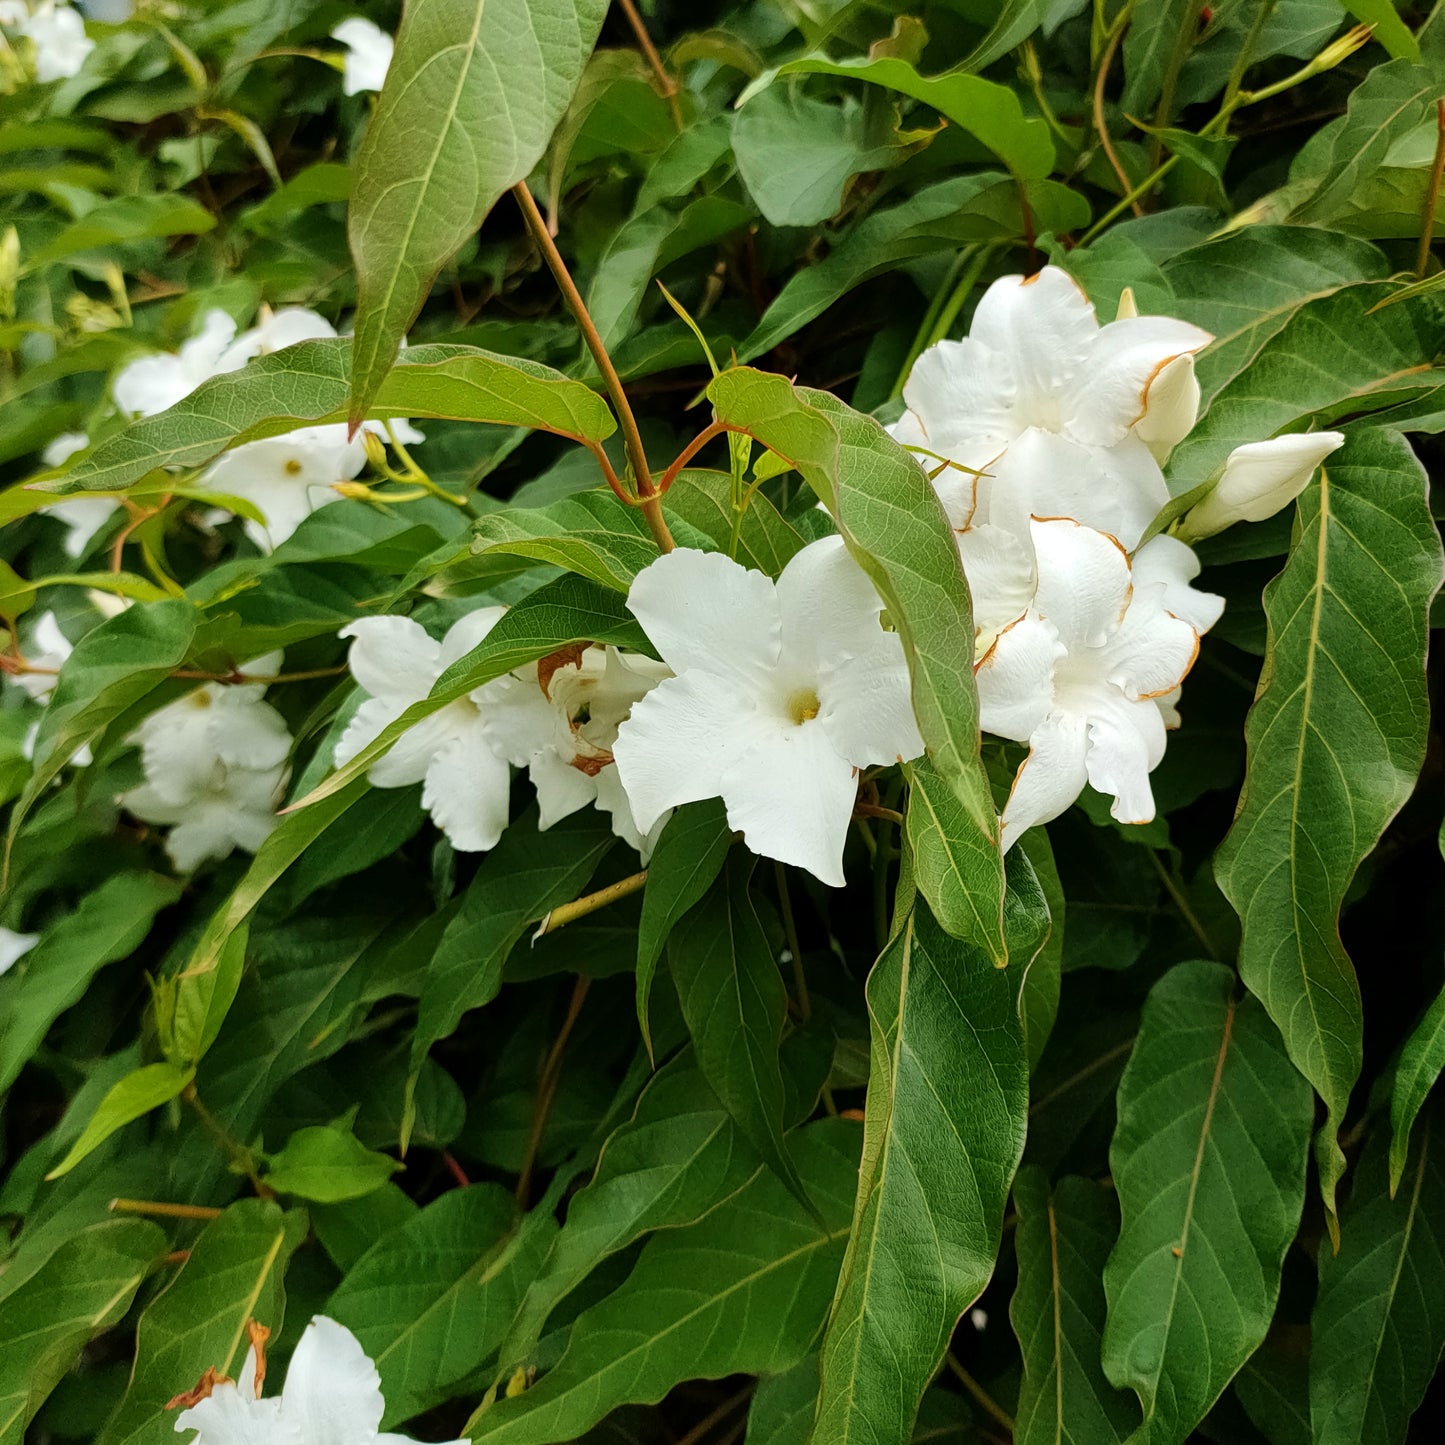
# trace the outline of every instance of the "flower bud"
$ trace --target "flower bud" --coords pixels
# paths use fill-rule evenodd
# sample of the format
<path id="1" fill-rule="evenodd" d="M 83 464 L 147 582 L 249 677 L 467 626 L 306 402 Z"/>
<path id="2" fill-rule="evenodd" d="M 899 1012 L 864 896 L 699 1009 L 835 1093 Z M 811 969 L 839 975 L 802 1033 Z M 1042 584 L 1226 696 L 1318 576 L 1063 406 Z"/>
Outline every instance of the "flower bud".
<path id="1" fill-rule="evenodd" d="M 1214 535 L 1241 520 L 1255 522 L 1265 520 L 1293 501 L 1305 488 L 1320 463 L 1346 440 L 1338 431 L 1287 435 L 1238 447 L 1230 455 L 1215 487 L 1185 517 L 1175 535 L 1188 542 Z"/>
<path id="2" fill-rule="evenodd" d="M 388 469 L 387 456 L 385 446 L 380 437 L 372 430 L 365 428 L 362 433 L 365 455 L 373 467 L 385 473 Z"/>
<path id="3" fill-rule="evenodd" d="M 1131 319 L 1137 318 L 1139 313 L 1132 287 L 1125 286 L 1120 294 L 1116 314 L 1116 320 Z"/>
<path id="4" fill-rule="evenodd" d="M 1135 434 L 1144 442 L 1157 462 L 1163 465 L 1174 447 L 1187 436 L 1197 420 L 1201 395 L 1192 353 L 1184 353 L 1169 360 L 1154 376 L 1145 391 L 1145 411 L 1134 427 Z"/>
<path id="5" fill-rule="evenodd" d="M 345 499 L 366 501 L 379 500 L 377 494 L 366 484 L 354 481 L 339 481 L 331 484 L 333 489 Z"/>
<path id="6" fill-rule="evenodd" d="M 0 319 L 12 319 L 15 313 L 16 285 L 18 280 L 20 247 L 17 229 L 12 224 L 0 237 Z"/>

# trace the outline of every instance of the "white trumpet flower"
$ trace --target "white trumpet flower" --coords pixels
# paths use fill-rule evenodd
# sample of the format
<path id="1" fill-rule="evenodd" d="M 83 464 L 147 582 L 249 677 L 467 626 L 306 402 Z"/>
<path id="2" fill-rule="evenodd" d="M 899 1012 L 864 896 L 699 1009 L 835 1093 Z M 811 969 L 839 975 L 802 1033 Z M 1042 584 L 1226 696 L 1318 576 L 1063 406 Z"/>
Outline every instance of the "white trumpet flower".
<path id="1" fill-rule="evenodd" d="M 450 703 L 408 730 L 369 768 L 368 777 L 377 787 L 399 787 L 423 782 L 423 806 L 457 851 L 485 851 L 495 846 L 509 819 L 510 768 L 486 734 L 487 713 L 506 696 L 499 678 Z M 438 643 L 416 622 L 401 616 L 366 617 L 348 625 L 339 635 L 352 641 L 348 660 L 356 682 L 367 695 L 334 750 L 338 767 L 356 756 L 411 705 L 426 697 L 440 674 L 484 640 L 506 609 L 486 606 L 463 616 Z"/>
<path id="2" fill-rule="evenodd" d="M 342 43 L 346 50 L 343 67 L 343 92 L 349 96 L 362 92 L 381 91 L 394 54 L 394 39 L 371 21 L 359 16 L 354 16 L 341 21 L 331 32 L 331 36 Z"/>
<path id="3" fill-rule="evenodd" d="M 1128 557 L 1117 540 L 1070 520 L 1035 521 L 1030 525 L 1037 563 L 1037 590 L 1025 615 L 1002 630 L 976 667 L 982 729 L 1027 744 L 1032 749 L 1017 776 L 1002 817 L 1005 850 L 1029 827 L 1056 817 L 1074 801 L 1087 783 L 1114 798 L 1113 817 L 1124 822 L 1149 822 L 1155 813 L 1148 775 L 1164 756 L 1166 711 L 1198 653 L 1199 629 L 1165 607 L 1170 597 L 1202 621 L 1215 618 L 1222 603 L 1189 589 L 1183 557 L 1170 547 L 1154 551 L 1136 584 Z"/>
<path id="4" fill-rule="evenodd" d="M 1345 442 L 1344 434 L 1332 431 L 1288 435 L 1239 446 L 1232 451 L 1217 484 L 1184 517 L 1175 534 L 1186 541 L 1196 541 L 1218 533 L 1240 521 L 1261 522 L 1281 510 L 1301 494 L 1322 462 Z"/>
<path id="5" fill-rule="evenodd" d="M 264 1332 L 252 1328 L 251 1343 L 237 1382 L 223 1379 L 208 1371 L 200 1385 L 170 1403 L 187 1406 L 174 1422 L 177 1432 L 195 1431 L 188 1445 L 414 1445 L 407 1436 L 379 1431 L 385 1407 L 378 1370 L 351 1331 L 326 1316 L 313 1316 L 293 1353 L 280 1396 L 266 1397 L 261 1394 L 264 1377 Z"/>
<path id="6" fill-rule="evenodd" d="M 612 816 L 614 833 L 639 851 L 645 865 L 667 815 L 663 814 L 646 833 L 638 827 L 615 766 L 613 750 L 619 731 L 635 704 L 671 672 L 665 665 L 643 656 L 623 654 L 613 647 L 591 646 L 574 656 L 556 656 L 501 680 L 496 705 L 488 710 L 485 726 L 495 748 L 515 766 L 526 767 L 537 793 L 542 830 L 593 802 Z"/>
<path id="7" fill-rule="evenodd" d="M 908 671 L 900 639 L 881 624 L 882 602 L 866 575 L 848 555 L 839 537 L 812 542 L 793 557 L 776 582 L 719 554 L 679 548 L 649 564 L 633 581 L 627 604 L 673 673 L 634 705 L 612 751 L 639 830 L 649 831 L 667 808 L 721 796 L 731 825 L 756 853 L 805 868 L 832 887 L 844 884 L 842 857 L 861 767 L 913 759 L 924 750 L 911 707 Z"/>

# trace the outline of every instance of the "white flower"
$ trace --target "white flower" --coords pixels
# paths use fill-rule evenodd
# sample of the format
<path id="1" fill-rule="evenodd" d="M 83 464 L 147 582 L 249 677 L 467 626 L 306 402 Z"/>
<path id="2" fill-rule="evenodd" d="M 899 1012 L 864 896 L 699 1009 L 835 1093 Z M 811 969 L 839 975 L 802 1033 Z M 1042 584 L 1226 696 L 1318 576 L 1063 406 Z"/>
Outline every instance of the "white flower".
<path id="1" fill-rule="evenodd" d="M 1038 567 L 1037 589 L 1028 613 L 1002 631 L 976 668 L 982 729 L 1031 745 L 1003 813 L 1003 846 L 1007 850 L 1026 828 L 1055 818 L 1075 800 L 1087 782 L 1115 799 L 1111 814 L 1121 822 L 1149 822 L 1155 814 L 1148 776 L 1164 754 L 1166 721 L 1177 719 L 1172 702 L 1197 653 L 1200 628 L 1168 609 L 1169 601 L 1206 626 L 1216 620 L 1223 602 L 1188 587 L 1192 555 L 1173 539 L 1141 549 L 1139 572 L 1132 575 L 1128 557 L 1115 539 L 1070 520 L 1035 521 L 1030 525 Z"/>
<path id="2" fill-rule="evenodd" d="M 937 343 L 918 359 L 903 393 L 909 409 L 891 431 L 898 440 L 919 450 L 930 474 L 939 466 L 930 457 L 941 457 L 987 476 L 945 467 L 934 483 L 956 530 L 989 522 L 1015 526 L 1030 516 L 1068 516 L 1107 531 L 1132 548 L 1169 496 L 1163 476 L 1140 427 L 1145 424 L 1156 448 L 1191 423 L 1192 372 L 1169 364 L 1209 344 L 1210 334 L 1174 318 L 1125 316 L 1101 328 L 1087 299 L 1067 272 L 1048 266 L 1033 277 L 1008 276 L 994 283 L 979 302 L 967 339 Z"/>
<path id="3" fill-rule="evenodd" d="M 73 646 L 60 627 L 53 611 L 47 610 L 37 618 L 31 629 L 26 649 L 27 662 L 43 671 L 17 673 L 13 680 L 35 701 L 42 703 L 48 702 L 58 680 L 56 675 L 73 650 Z"/>
<path id="4" fill-rule="evenodd" d="M 179 870 L 190 871 L 207 859 L 224 857 L 237 847 L 253 853 L 275 826 L 275 810 L 284 794 L 291 738 L 283 717 L 264 699 L 265 683 L 231 685 L 211 682 L 146 717 L 131 739 L 140 745 L 145 782 L 118 799 L 134 815 L 151 823 L 174 826 L 167 839 L 167 850 Z M 274 653 L 248 664 L 248 675 L 263 676 L 277 670 L 282 654 Z"/>
<path id="5" fill-rule="evenodd" d="M 39 941 L 41 935 L 19 933 L 5 927 L 0 927 L 0 977 L 8 972 L 18 960 L 33 948 Z"/>
<path id="6" fill-rule="evenodd" d="M 1305 489 L 1318 466 L 1346 440 L 1341 432 L 1325 431 L 1282 436 L 1234 448 L 1216 485 L 1183 519 L 1175 534 L 1191 542 L 1221 532 L 1239 521 L 1262 522 L 1289 504 Z"/>
<path id="7" fill-rule="evenodd" d="M 367 771 L 373 785 L 396 788 L 423 781 L 423 806 L 457 851 L 485 851 L 495 846 L 509 819 L 510 767 L 494 749 L 486 734 L 485 713 L 498 696 L 498 679 L 445 706 L 408 730 Z M 335 748 L 335 764 L 343 765 L 359 753 L 412 704 L 426 697 L 440 674 L 476 647 L 504 613 L 504 607 L 483 607 L 463 616 L 438 643 L 411 619 L 398 616 L 366 617 L 346 626 L 339 635 L 353 640 L 348 659 L 354 678 L 367 695 Z"/>
<path id="8" fill-rule="evenodd" d="M 642 655 L 624 655 L 613 647 L 590 646 L 577 655 L 547 659 L 500 680 L 495 703 L 487 711 L 485 728 L 496 750 L 514 765 L 527 767 L 537 793 L 542 830 L 594 801 L 612 816 L 614 832 L 639 851 L 647 863 L 666 814 L 645 833 L 636 824 L 611 753 L 620 728 L 636 703 L 671 672 L 666 666 Z"/>
<path id="9" fill-rule="evenodd" d="M 43 450 L 41 455 L 44 465 L 49 468 L 57 468 L 63 465 L 69 458 L 89 445 L 88 435 L 83 432 L 66 432 L 55 437 Z"/>
<path id="10" fill-rule="evenodd" d="M 0 24 L 28 38 L 34 48 L 35 78 L 41 83 L 70 78 L 78 73 L 95 44 L 85 33 L 84 20 L 75 10 L 46 0 L 31 13 L 22 0 L 9 0 L 0 9 Z"/>
<path id="11" fill-rule="evenodd" d="M 81 494 L 72 495 L 42 509 L 48 515 L 54 516 L 67 528 L 63 546 L 67 555 L 75 559 L 83 556 L 95 536 L 113 516 L 120 504 L 110 497 Z M 74 455 L 90 445 L 86 433 L 68 432 L 55 437 L 40 454 L 46 468 L 60 468 Z"/>
<path id="12" fill-rule="evenodd" d="M 346 47 L 343 74 L 343 91 L 349 96 L 365 91 L 381 91 L 394 53 L 394 39 L 370 21 L 361 17 L 351 17 L 337 24 L 330 35 Z"/>
<path id="13" fill-rule="evenodd" d="M 130 361 L 117 375 L 111 389 L 117 408 L 131 416 L 150 416 L 166 410 L 194 391 L 201 383 L 218 373 L 220 359 L 235 338 L 237 328 L 234 320 L 224 311 L 214 309 L 206 312 L 200 332 L 182 345 L 177 353 L 159 353 Z"/>
<path id="14" fill-rule="evenodd" d="M 627 604 L 676 676 L 661 682 L 632 708 L 612 751 L 639 830 L 649 831 L 667 808 L 721 796 L 731 828 L 741 831 L 754 852 L 802 867 L 833 887 L 843 885 L 842 855 L 862 767 L 911 759 L 924 751 L 910 703 L 909 679 L 901 640 L 881 625 L 882 603 L 867 576 L 847 554 L 840 537 L 811 542 L 790 561 L 776 582 L 719 554 L 679 548 L 649 564 L 633 582 Z"/>
<path id="15" fill-rule="evenodd" d="M 378 1372 L 354 1335 L 335 1321 L 319 1315 L 312 1318 L 292 1356 L 280 1396 L 261 1397 L 263 1369 L 255 1342 L 248 1352 L 237 1383 L 207 1375 L 197 1389 L 171 1403 L 189 1405 L 175 1420 L 176 1431 L 196 1431 L 188 1445 L 413 1445 L 408 1437 L 379 1431 L 385 1408 Z M 253 1328 L 252 1341 L 265 1335 Z M 462 1440 L 448 1445 L 467 1445 Z"/>

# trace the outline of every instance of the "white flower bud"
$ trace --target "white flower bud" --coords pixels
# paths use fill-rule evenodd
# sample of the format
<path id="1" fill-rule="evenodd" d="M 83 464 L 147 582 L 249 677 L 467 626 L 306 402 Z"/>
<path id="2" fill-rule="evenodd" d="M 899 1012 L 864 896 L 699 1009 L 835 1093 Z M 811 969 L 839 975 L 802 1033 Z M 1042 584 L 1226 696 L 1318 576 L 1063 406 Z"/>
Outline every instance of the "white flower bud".
<path id="1" fill-rule="evenodd" d="M 1187 436 L 1197 420 L 1201 395 L 1192 353 L 1184 353 L 1169 360 L 1152 379 L 1145 391 L 1145 410 L 1133 430 L 1146 445 L 1157 462 L 1163 465 L 1174 447 Z"/>
<path id="2" fill-rule="evenodd" d="M 1239 521 L 1261 522 L 1282 509 L 1302 492 L 1322 461 L 1344 443 L 1345 437 L 1337 431 L 1289 435 L 1240 446 L 1230 454 L 1218 483 L 1185 517 L 1176 535 L 1188 542 L 1216 534 Z"/>

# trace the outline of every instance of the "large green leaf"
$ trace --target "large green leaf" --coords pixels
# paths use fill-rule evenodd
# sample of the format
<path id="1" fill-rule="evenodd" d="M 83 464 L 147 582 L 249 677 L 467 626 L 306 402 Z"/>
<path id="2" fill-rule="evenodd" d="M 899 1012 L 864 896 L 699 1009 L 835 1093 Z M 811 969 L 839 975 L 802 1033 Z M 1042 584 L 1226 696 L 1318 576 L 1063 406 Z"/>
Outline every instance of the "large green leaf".
<path id="1" fill-rule="evenodd" d="M 918 100 L 943 115 L 987 146 L 1021 179 L 1042 179 L 1051 174 L 1056 151 L 1046 122 L 1026 116 L 1016 93 L 1007 87 L 957 69 L 937 76 L 921 76 L 911 63 L 897 55 L 834 61 L 822 56 L 806 56 L 787 62 L 755 80 L 738 100 L 741 106 L 780 76 L 801 73 L 835 76 L 863 81 Z"/>
<path id="2" fill-rule="evenodd" d="M 1392 1194 L 1397 1191 L 1403 1174 L 1414 1120 L 1445 1065 L 1445 991 L 1441 991 L 1432 1002 L 1404 1043 L 1392 1082 L 1391 1107 L 1390 1189 Z"/>
<path id="3" fill-rule="evenodd" d="M 537 1263 L 534 1247 L 517 1252 L 519 1210 L 512 1196 L 496 1184 L 480 1183 L 448 1192 L 386 1234 L 362 1255 L 328 1299 L 325 1312 L 353 1331 L 380 1372 L 389 1423 L 403 1420 L 440 1401 L 451 1387 L 482 1364 L 496 1346 Z"/>
<path id="4" fill-rule="evenodd" d="M 125 1314 L 143 1280 L 167 1249 L 166 1237 L 156 1225 L 141 1220 L 114 1220 L 95 1225 L 65 1239 L 36 1272 L 14 1285 L 0 1275 L 0 1443 L 19 1445 L 33 1416 L 96 1333 L 116 1323 Z"/>
<path id="5" fill-rule="evenodd" d="M 1109 1311 L 1103 1338 L 1103 1370 L 1117 1388 L 1133 1388 L 1144 1408 L 1144 1423 L 1132 1438 L 1139 1445 L 1180 1445 L 1266 1334 L 1274 1312 L 1284 1254 L 1300 1222 L 1313 1108 L 1307 1087 L 1286 1056 L 1276 1029 L 1255 998 L 1235 998 L 1235 976 L 1222 965 L 1200 962 L 1177 965 L 1150 992 L 1132 1056 L 1118 1088 L 1118 1120 L 1109 1158 L 1122 1214 L 1122 1228 L 1103 1275 Z"/>
<path id="6" fill-rule="evenodd" d="M 307 1233 L 304 1211 L 283 1212 L 275 1203 L 253 1199 L 235 1203 L 201 1232 L 175 1278 L 144 1310 L 138 1324 L 135 1362 L 125 1396 L 99 1438 L 98 1445 L 167 1445 L 174 1440 L 174 1417 L 163 1412 L 166 1401 L 195 1385 L 209 1367 L 236 1379 L 247 1349 L 246 1321 L 253 1319 L 274 1331 L 280 1328 L 285 1296 L 282 1282 L 291 1255 Z"/>
<path id="7" fill-rule="evenodd" d="M 520 1396 L 498 1401 L 473 1418 L 470 1438 L 494 1445 L 543 1445 L 576 1438 L 619 1404 L 656 1402 L 681 1380 L 734 1374 L 782 1372 L 808 1353 L 826 1311 L 845 1235 L 857 1155 L 857 1125 L 831 1119 L 803 1130 L 789 1142 L 804 1184 L 823 1216 L 822 1224 L 798 1203 L 771 1171 L 762 1170 L 748 1186 L 691 1227 L 660 1232 L 645 1245 L 632 1272 L 615 1291 L 577 1317 L 561 1359 Z"/>
<path id="8" fill-rule="evenodd" d="M 352 414 L 355 421 L 364 417 L 439 271 L 480 224 L 502 193 L 527 177 L 541 157 L 578 84 L 607 8 L 606 0 L 415 0 L 406 7 L 385 85 L 355 161 L 348 233 L 359 279 Z"/>
<path id="9" fill-rule="evenodd" d="M 1361 1065 L 1362 1023 L 1358 983 L 1335 924 L 1354 873 L 1409 794 L 1424 758 L 1428 717 L 1424 669 L 1429 604 L 1442 579 L 1441 544 L 1429 512 L 1423 471 L 1405 442 L 1395 432 L 1357 431 L 1302 498 L 1286 568 L 1264 592 L 1270 644 L 1258 697 L 1247 722 L 1248 769 L 1236 821 L 1216 858 L 1216 876 L 1243 921 L 1240 973 L 1282 1031 L 1291 1059 L 1325 1101 L 1329 1116 L 1316 1144 L 1325 1203 L 1333 1213 L 1335 1186 L 1345 1166 L 1336 1135 Z"/>
<path id="10" fill-rule="evenodd" d="M 1310 1376 L 1310 1411 L 1314 1445 L 1404 1445 L 1409 1418 L 1422 1399 L 1445 1349 L 1445 1298 L 1439 1283 L 1445 1276 L 1445 1126 L 1437 1109 L 1426 1112 L 1411 1146 L 1401 1189 L 1389 1197 L 1383 1129 L 1370 1141 L 1342 1215 L 1340 1251 L 1319 1250 L 1319 1290 L 1313 1313 Z"/>
<path id="11" fill-rule="evenodd" d="M 1139 1423 L 1140 1411 L 1132 1398 L 1106 1381 L 1099 1361 L 1106 1306 L 1101 1278 L 1107 1256 L 1119 1233 L 1118 1205 L 1110 1192 L 1086 1179 L 1065 1177 L 1051 1190 L 1044 1172 L 1029 1166 L 1019 1172 L 1012 1191 L 1018 1218 L 1015 1239 L 1019 1278 L 1010 1307 L 1010 1318 L 1022 1352 L 1023 1371 L 1016 1414 L 1015 1442 L 1027 1445 L 1120 1445 Z"/>
<path id="12" fill-rule="evenodd" d="M 126 871 L 113 874 L 84 896 L 75 910 L 48 928 L 14 974 L 0 979 L 0 1093 L 8 1090 L 42 1041 L 53 1022 L 82 997 L 98 970 L 131 954 L 145 939 L 157 914 L 180 896 L 181 884 L 147 872 Z"/>
<path id="13" fill-rule="evenodd" d="M 756 860 L 749 856 L 733 858 L 704 899 L 671 934 L 666 945 L 667 962 L 703 1075 L 736 1122 L 743 1136 L 796 1195 L 805 1197 L 783 1140 L 784 1087 L 778 1052 L 788 1001 L 777 960 L 747 891 Z"/>
<path id="14" fill-rule="evenodd" d="M 864 1146 L 853 1224 L 823 1347 L 821 1392 L 812 1438 L 816 1445 L 902 1445 L 909 1440 L 924 1391 L 942 1360 L 957 1319 L 988 1283 L 998 1253 L 1004 1205 L 1023 1148 L 1027 1102 L 1027 1066 L 1013 973 L 996 970 L 986 952 L 946 935 L 921 902 L 876 963 L 866 984 L 872 1039 Z"/>
<path id="15" fill-rule="evenodd" d="M 1008 957 L 1003 937 L 1003 866 L 988 779 L 980 759 L 977 705 L 968 640 L 972 635 L 971 601 L 946 518 L 921 467 L 872 418 L 864 417 L 826 393 L 792 386 L 782 377 L 736 367 L 717 376 L 707 392 L 719 417 L 765 444 L 799 471 L 830 510 L 848 547 L 873 580 L 902 639 L 912 675 L 912 702 L 931 764 L 962 806 L 949 834 L 953 855 L 969 859 L 970 909 L 978 921 L 976 937 L 999 963 Z M 954 924 L 956 909 L 943 921 Z"/>
<path id="16" fill-rule="evenodd" d="M 56 492 L 113 491 L 128 487 L 159 467 L 202 467 L 228 447 L 281 434 L 303 425 L 344 421 L 352 369 L 349 340 L 337 338 L 308 341 L 261 357 L 241 370 L 212 377 L 167 411 L 137 420 L 98 446 L 52 485 Z M 381 418 L 434 418 L 533 428 L 588 442 L 600 442 L 616 429 L 607 404 L 586 386 L 538 363 L 463 346 L 429 345 L 410 349 L 387 376 L 368 406 L 368 415 Z"/>

